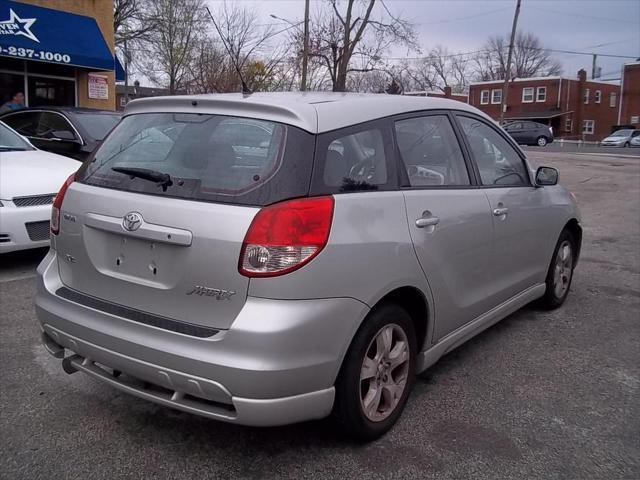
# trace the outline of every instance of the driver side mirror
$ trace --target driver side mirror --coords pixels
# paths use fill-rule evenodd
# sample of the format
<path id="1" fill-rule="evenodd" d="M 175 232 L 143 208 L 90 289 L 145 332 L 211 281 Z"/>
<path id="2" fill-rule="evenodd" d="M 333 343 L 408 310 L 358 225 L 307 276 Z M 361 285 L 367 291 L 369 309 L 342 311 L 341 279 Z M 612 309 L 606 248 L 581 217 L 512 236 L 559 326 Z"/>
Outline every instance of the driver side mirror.
<path id="1" fill-rule="evenodd" d="M 549 186 L 556 185 L 558 182 L 559 174 L 557 169 L 550 167 L 543 166 L 538 168 L 536 173 L 535 180 L 536 186 Z"/>

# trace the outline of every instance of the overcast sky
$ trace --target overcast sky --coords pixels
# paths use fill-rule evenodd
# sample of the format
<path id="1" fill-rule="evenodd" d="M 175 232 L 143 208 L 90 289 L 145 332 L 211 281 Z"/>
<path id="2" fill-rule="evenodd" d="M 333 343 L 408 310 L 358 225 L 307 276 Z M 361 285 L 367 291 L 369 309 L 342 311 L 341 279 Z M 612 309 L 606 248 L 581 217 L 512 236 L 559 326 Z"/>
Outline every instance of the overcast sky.
<path id="1" fill-rule="evenodd" d="M 518 23 L 518 31 L 531 31 L 539 37 L 546 48 L 640 57 L 640 0 L 523 0 Z M 385 0 L 387 7 L 393 12 L 413 22 L 418 33 L 423 52 L 437 45 L 442 45 L 455 52 L 465 52 L 479 49 L 488 36 L 509 33 L 511 26 L 516 0 Z M 256 12 L 265 23 L 279 22 L 268 15 L 273 14 L 294 21 L 302 20 L 304 13 L 304 0 L 231 0 Z M 563 66 L 563 75 L 573 78 L 581 67 L 591 73 L 592 56 L 553 53 Z M 619 78 L 621 65 L 634 59 L 610 58 L 600 56 L 597 63 L 602 68 L 603 78 Z M 311 12 L 317 10 L 324 0 L 311 0 Z M 391 52 L 390 56 L 404 56 L 406 52 L 400 50 Z M 208 0 L 209 5 L 215 10 L 220 0 Z"/>

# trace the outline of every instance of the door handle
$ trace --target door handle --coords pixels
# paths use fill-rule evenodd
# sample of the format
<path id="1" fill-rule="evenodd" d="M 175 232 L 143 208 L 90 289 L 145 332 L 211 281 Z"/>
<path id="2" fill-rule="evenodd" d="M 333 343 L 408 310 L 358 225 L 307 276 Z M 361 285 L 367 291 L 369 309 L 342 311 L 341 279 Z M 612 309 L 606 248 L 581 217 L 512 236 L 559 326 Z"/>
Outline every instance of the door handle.
<path id="1" fill-rule="evenodd" d="M 504 207 L 500 207 L 502 208 L 495 208 L 493 211 L 493 215 L 496 216 L 500 216 L 507 215 L 508 211 L 508 208 Z"/>
<path id="2" fill-rule="evenodd" d="M 424 217 L 416 219 L 415 223 L 416 227 L 421 228 L 438 225 L 437 224 L 439 223 L 439 219 L 440 218 L 431 216 L 431 217 L 424 218 Z"/>

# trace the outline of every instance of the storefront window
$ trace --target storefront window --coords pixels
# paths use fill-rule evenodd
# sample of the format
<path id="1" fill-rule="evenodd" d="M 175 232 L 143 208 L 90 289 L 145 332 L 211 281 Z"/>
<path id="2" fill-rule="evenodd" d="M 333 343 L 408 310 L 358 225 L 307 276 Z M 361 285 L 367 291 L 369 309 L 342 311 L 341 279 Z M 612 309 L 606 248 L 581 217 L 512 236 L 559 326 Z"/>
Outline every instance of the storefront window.
<path id="1" fill-rule="evenodd" d="M 71 80 L 58 79 L 30 76 L 29 75 L 28 80 L 29 106 L 33 107 L 44 106 L 71 106 L 75 105 L 75 82 Z"/>
<path id="2" fill-rule="evenodd" d="M 24 92 L 24 76 L 17 74 L 0 72 L 0 105 L 2 105 L 6 102 L 10 101 L 17 92 Z"/>

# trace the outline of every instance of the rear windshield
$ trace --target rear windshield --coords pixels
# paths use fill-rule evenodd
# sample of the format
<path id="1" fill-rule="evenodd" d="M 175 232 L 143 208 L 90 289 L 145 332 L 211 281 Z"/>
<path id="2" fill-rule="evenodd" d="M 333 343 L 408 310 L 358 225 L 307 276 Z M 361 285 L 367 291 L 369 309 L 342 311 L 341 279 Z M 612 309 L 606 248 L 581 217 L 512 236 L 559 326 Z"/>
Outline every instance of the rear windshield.
<path id="1" fill-rule="evenodd" d="M 88 184 L 123 190 L 197 200 L 254 205 L 263 205 L 285 199 L 308 194 L 313 156 L 314 136 L 295 128 L 274 122 L 247 118 L 204 114 L 166 113 L 150 113 L 126 116 L 100 146 L 91 162 L 85 164 L 81 172 L 82 181 Z"/>

